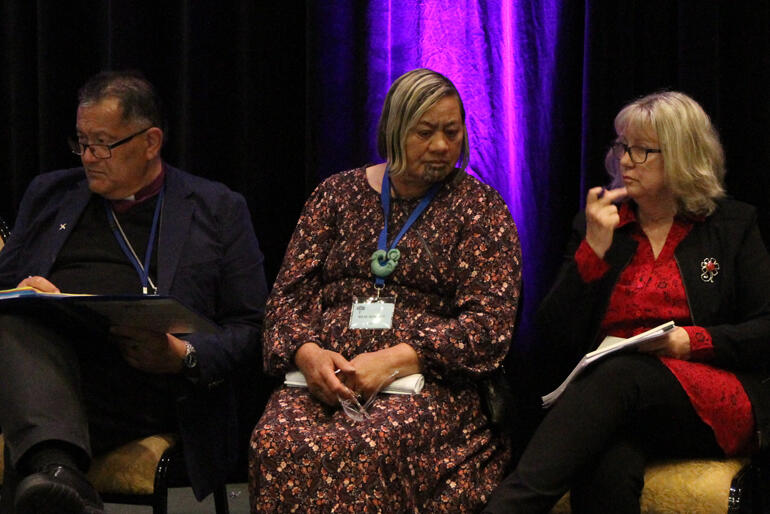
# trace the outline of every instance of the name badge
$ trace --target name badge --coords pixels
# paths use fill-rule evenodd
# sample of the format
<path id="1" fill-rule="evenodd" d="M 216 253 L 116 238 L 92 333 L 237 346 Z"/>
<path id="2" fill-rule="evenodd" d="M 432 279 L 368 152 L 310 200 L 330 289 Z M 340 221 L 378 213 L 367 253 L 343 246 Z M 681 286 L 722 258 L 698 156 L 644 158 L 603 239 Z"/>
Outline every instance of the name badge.
<path id="1" fill-rule="evenodd" d="M 354 297 L 351 312 L 349 324 L 349 328 L 354 329 L 392 329 L 392 321 L 395 305 L 395 298 L 391 297 L 380 297 L 376 298 L 372 297 L 362 300 Z"/>

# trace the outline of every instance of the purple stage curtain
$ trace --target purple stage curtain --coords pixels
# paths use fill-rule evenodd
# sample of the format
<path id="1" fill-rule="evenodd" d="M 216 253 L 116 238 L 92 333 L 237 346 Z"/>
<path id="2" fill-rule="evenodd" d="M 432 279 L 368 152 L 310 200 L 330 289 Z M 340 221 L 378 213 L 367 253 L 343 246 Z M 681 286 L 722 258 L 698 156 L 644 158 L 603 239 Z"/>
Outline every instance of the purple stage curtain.
<path id="1" fill-rule="evenodd" d="M 426 67 L 446 75 L 458 88 L 466 109 L 471 152 L 468 172 L 495 188 L 505 200 L 517 224 L 523 245 L 525 286 L 534 291 L 533 297 L 538 297 L 551 278 L 538 273 L 537 267 L 558 254 L 562 239 L 554 245 L 540 235 L 548 231 L 549 216 L 544 214 L 558 189 L 549 186 L 554 117 L 552 101 L 557 62 L 555 57 L 562 18 L 558 0 L 517 1 L 451 0 L 424 1 L 404 0 L 372 0 L 354 5 L 350 2 L 325 2 L 309 16 L 318 31 L 311 46 L 316 53 L 318 84 L 316 110 L 323 130 L 316 134 L 319 172 L 322 177 L 347 168 L 383 160 L 376 150 L 376 125 L 387 90 L 397 77 L 413 68 Z M 574 167 L 579 170 L 579 155 L 575 153 Z M 574 185 L 580 184 L 576 174 Z"/>

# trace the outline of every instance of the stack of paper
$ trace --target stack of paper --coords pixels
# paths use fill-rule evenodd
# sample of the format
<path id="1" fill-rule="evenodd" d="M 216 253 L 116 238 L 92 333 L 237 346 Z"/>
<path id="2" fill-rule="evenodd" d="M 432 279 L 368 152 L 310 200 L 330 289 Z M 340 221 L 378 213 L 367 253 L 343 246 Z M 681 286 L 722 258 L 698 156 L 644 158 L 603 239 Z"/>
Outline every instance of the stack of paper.
<path id="1" fill-rule="evenodd" d="M 670 321 L 661 325 L 632 337 L 628 338 L 621 338 L 609 336 L 604 339 L 597 349 L 586 354 L 562 383 L 552 392 L 542 397 L 543 407 L 549 408 L 564 391 L 570 382 L 590 364 L 620 350 L 634 348 L 645 342 L 660 338 L 675 327 L 674 322 Z"/>
<path id="2" fill-rule="evenodd" d="M 396 379 L 387 386 L 380 392 L 390 394 L 411 395 L 420 393 L 424 385 L 424 375 L 417 373 Z M 307 383 L 303 374 L 299 371 L 286 372 L 284 384 L 291 387 L 307 387 Z"/>

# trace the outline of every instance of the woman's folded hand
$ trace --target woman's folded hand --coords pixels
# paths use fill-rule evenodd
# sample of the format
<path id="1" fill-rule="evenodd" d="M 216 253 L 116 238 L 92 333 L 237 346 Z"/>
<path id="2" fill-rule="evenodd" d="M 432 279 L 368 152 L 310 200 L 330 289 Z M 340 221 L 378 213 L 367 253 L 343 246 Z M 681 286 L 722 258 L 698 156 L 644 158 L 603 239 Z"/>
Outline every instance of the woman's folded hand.
<path id="1" fill-rule="evenodd" d="M 418 355 L 410 345 L 402 343 L 394 346 L 373 352 L 362 353 L 353 358 L 350 363 L 355 369 L 355 373 L 344 377 L 343 381 L 356 393 L 360 395 L 366 400 L 380 387 L 384 387 L 397 378 L 421 372 Z"/>
<path id="2" fill-rule="evenodd" d="M 324 350 L 315 343 L 305 343 L 297 351 L 294 358 L 295 364 L 305 377 L 310 393 L 316 398 L 329 405 L 338 405 L 338 397 L 345 398 L 350 398 L 353 394 L 340 379 L 354 374 L 356 370 L 347 359 L 340 354 L 329 350 Z"/>
<path id="3" fill-rule="evenodd" d="M 644 352 L 651 353 L 661 356 L 670 357 L 683 360 L 688 360 L 691 352 L 691 348 L 689 335 L 685 329 L 681 327 L 676 327 L 664 336 L 639 346 L 639 350 Z"/>

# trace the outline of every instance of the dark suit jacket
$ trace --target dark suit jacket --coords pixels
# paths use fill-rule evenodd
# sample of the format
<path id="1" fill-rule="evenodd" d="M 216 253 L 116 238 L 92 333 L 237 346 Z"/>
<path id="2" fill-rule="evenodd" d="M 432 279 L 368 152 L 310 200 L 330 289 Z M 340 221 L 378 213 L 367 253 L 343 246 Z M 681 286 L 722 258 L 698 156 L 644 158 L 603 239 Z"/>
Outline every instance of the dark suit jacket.
<path id="1" fill-rule="evenodd" d="M 719 202 L 717 210 L 703 221 L 697 223 L 675 250 L 675 258 L 683 279 L 693 325 L 705 327 L 710 333 L 714 347 L 713 365 L 734 372 L 744 387 L 751 401 L 756 421 L 758 441 L 763 446 L 767 446 L 770 433 L 770 258 L 759 233 L 755 209 L 737 201 L 726 199 Z M 636 252 L 637 244 L 629 233 L 631 225 L 616 229 L 612 245 L 604 258 L 611 268 L 602 278 L 589 284 L 582 282 L 573 255 L 586 233 L 585 215 L 580 213 L 573 224 L 573 234 L 564 257 L 564 264 L 553 287 L 541 305 L 537 317 L 539 342 L 550 349 L 551 359 L 558 359 L 564 367 L 560 371 L 562 379 L 584 354 L 596 348 L 599 342 L 600 323 L 604 317 L 612 291 L 621 273 Z M 701 263 L 706 258 L 715 258 L 721 267 L 711 283 L 701 279 Z"/>
<path id="2" fill-rule="evenodd" d="M 201 377 L 196 385 L 184 381 L 177 400 L 179 429 L 184 444 L 187 468 L 196 495 L 200 500 L 218 483 L 223 483 L 237 457 L 237 425 L 235 400 L 230 379 L 241 363 L 259 359 L 259 341 L 267 291 L 263 269 L 263 260 L 253 229 L 249 212 L 243 197 L 221 184 L 206 180 L 166 165 L 165 197 L 157 250 L 159 294 L 174 296 L 188 306 L 218 323 L 222 329 L 216 334 L 194 334 L 187 337 L 197 351 Z M 82 167 L 43 174 L 33 180 L 23 198 L 13 232 L 0 256 L 0 288 L 12 288 L 29 275 L 48 275 L 67 237 L 78 221 L 91 196 Z"/>

